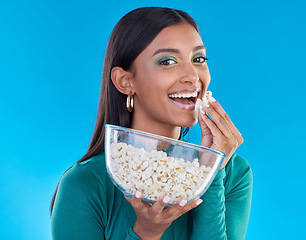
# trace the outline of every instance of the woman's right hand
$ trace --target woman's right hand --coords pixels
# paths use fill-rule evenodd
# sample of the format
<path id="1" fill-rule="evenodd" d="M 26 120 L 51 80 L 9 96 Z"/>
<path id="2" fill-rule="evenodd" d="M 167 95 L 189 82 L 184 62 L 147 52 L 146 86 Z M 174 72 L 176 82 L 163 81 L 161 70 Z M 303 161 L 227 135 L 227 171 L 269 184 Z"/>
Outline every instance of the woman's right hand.
<path id="1" fill-rule="evenodd" d="M 199 198 L 187 204 L 187 201 L 184 199 L 179 200 L 176 204 L 168 208 L 164 209 L 164 208 L 169 202 L 171 197 L 165 196 L 158 201 L 152 205 L 148 203 L 142 201 L 142 195 L 140 191 L 136 191 L 132 198 L 126 198 L 132 206 L 136 212 L 137 218 L 136 222 L 132 230 L 143 240 L 149 239 L 151 240 L 160 239 L 163 233 L 171 224 L 174 220 L 178 218 L 185 213 L 192 209 L 196 207 L 203 201 Z"/>
<path id="2" fill-rule="evenodd" d="M 224 152 L 226 156 L 223 161 L 220 169 L 224 168 L 237 148 L 243 143 L 243 139 L 240 133 L 222 107 L 213 97 L 209 97 L 209 104 L 202 104 L 203 110 L 205 111 L 200 110 L 199 117 L 199 122 L 201 129 L 202 135 L 202 139 L 200 145 L 216 150 Z M 206 115 L 208 114 L 210 115 L 211 119 Z"/>

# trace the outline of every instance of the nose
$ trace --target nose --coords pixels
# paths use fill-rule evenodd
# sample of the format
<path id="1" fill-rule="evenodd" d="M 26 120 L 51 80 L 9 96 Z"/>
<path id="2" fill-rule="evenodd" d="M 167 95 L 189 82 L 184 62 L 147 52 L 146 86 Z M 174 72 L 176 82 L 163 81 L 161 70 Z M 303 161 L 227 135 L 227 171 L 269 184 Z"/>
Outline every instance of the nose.
<path id="1" fill-rule="evenodd" d="M 197 83 L 195 82 L 199 81 L 199 75 L 196 68 L 195 67 L 192 63 L 186 63 L 181 65 L 182 66 L 181 75 L 180 81 L 183 83 L 192 84 Z"/>

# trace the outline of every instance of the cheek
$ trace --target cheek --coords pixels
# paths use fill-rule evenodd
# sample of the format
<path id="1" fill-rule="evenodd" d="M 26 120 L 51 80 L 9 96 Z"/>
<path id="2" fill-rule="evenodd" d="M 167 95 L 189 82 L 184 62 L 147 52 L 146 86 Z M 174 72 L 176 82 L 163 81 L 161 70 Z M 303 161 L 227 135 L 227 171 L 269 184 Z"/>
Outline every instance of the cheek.
<path id="1" fill-rule="evenodd" d="M 203 90 L 207 90 L 208 87 L 210 83 L 211 79 L 211 78 L 208 68 L 207 69 L 201 72 L 199 77 L 200 77 L 203 87 Z"/>
<path id="2" fill-rule="evenodd" d="M 142 92 L 146 92 L 146 94 L 164 95 L 165 92 L 168 92 L 169 89 L 177 77 L 178 76 L 173 73 L 157 69 L 153 66 L 143 66 L 142 70 L 137 72 L 137 75 L 135 79 L 135 82 L 136 94 L 138 89 L 139 94 L 143 95 Z"/>

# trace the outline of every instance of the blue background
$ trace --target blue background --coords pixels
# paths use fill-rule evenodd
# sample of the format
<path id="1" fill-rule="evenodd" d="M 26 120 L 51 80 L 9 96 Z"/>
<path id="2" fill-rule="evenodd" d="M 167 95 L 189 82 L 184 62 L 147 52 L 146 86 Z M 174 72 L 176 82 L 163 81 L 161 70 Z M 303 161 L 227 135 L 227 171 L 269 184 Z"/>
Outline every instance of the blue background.
<path id="1" fill-rule="evenodd" d="M 305 167 L 305 97 L 305 40 L 306 32 L 305 5 L 302 0 L 280 1 L 265 0 L 249 1 L 161 1 L 157 0 L 104 2 L 96 0 L 82 1 L 43 1 L 39 0 L 23 1 L 12 0 L 0 2 L 0 191 L 0 226 L 1 239 L 51 239 L 50 228 L 49 205 L 54 191 L 62 173 L 85 153 L 93 131 L 98 103 L 101 75 L 106 45 L 112 29 L 118 20 L 130 10 L 144 6 L 166 6 L 185 10 L 198 22 L 208 53 L 212 82 L 209 88 L 228 113 L 246 140 L 236 151 L 250 162 L 253 170 L 254 184 L 252 208 L 246 240 L 265 239 L 305 239 Z M 188 138 L 195 143 L 199 142 L 199 129 L 197 125 L 189 131 Z"/>

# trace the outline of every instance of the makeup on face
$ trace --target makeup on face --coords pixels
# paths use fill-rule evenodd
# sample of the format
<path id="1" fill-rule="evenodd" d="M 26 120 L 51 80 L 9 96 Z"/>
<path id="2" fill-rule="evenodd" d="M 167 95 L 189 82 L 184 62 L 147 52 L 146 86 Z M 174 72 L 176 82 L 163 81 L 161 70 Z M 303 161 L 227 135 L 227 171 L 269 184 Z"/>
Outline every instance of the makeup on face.
<path id="1" fill-rule="evenodd" d="M 175 105 L 177 107 L 184 110 L 195 110 L 195 105 L 199 94 L 202 89 L 199 88 L 191 90 L 183 90 L 169 94 L 168 96 Z M 157 58 L 156 65 L 162 68 L 171 69 L 182 62 L 179 57 L 182 55 L 178 49 L 173 49 L 168 48 L 164 49 L 158 49 L 152 56 L 158 55 L 162 55 Z M 203 46 L 197 46 L 192 53 L 194 55 L 190 58 L 190 62 L 197 65 L 202 65 L 206 64 L 206 48 Z"/>
<path id="2" fill-rule="evenodd" d="M 195 109 L 196 99 L 202 98 L 209 85 L 210 79 L 209 70 L 206 61 L 206 49 L 198 32 L 190 24 L 179 24 L 168 27 L 161 31 L 153 41 L 136 59 L 134 63 L 134 67 L 137 74 L 133 80 L 135 88 L 135 103 L 136 107 L 133 118 L 136 125 L 143 121 L 150 122 L 150 127 L 155 125 L 154 129 L 166 126 L 176 127 L 179 126 L 191 126 L 196 123 L 197 118 Z"/>

